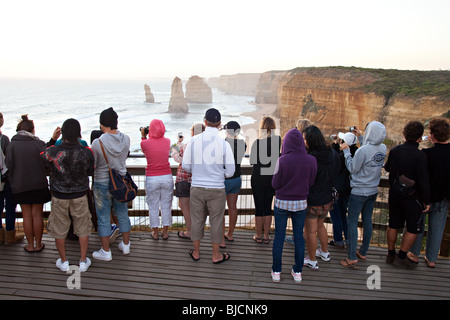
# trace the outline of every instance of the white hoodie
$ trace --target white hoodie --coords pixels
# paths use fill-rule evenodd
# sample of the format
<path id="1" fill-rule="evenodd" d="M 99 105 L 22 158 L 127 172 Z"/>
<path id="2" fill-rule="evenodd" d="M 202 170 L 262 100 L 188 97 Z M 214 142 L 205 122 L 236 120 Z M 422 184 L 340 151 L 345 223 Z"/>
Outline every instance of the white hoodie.
<path id="1" fill-rule="evenodd" d="M 384 125 L 377 121 L 372 121 L 367 126 L 362 146 L 357 150 L 353 158 L 352 157 L 349 149 L 344 149 L 345 164 L 350 173 L 350 184 L 352 189 L 351 193 L 357 195 L 366 196 L 375 195 L 378 191 L 378 187 L 381 175 L 381 171 L 386 157 L 386 147 L 383 143 L 386 136 L 386 129 Z"/>

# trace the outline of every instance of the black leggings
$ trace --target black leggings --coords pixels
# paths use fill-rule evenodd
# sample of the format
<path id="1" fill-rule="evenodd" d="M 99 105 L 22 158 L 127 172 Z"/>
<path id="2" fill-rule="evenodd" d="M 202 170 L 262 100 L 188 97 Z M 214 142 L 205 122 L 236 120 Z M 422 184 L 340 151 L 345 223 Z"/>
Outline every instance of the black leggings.
<path id="1" fill-rule="evenodd" d="M 272 216 L 272 211 L 271 207 L 272 207 L 273 196 L 275 195 L 275 191 L 271 185 L 263 185 L 255 183 L 256 184 L 252 183 L 252 189 L 255 206 L 256 213 L 255 214 L 256 217 L 268 216 Z"/>

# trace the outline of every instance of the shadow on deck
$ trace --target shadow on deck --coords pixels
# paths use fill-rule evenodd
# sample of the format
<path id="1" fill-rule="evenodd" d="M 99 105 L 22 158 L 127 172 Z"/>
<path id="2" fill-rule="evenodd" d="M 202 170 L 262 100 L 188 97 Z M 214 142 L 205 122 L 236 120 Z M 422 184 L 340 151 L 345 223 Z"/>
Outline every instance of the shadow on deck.
<path id="1" fill-rule="evenodd" d="M 192 246 L 189 240 L 178 238 L 175 232 L 171 232 L 169 240 L 152 240 L 149 232 L 132 232 L 131 237 L 131 254 L 125 257 L 117 248 L 118 240 L 112 245 L 113 262 L 102 262 L 91 258 L 92 264 L 88 272 L 81 274 L 80 281 L 81 289 L 67 289 L 67 281 L 71 275 L 62 272 L 54 266 L 58 253 L 52 237 L 44 236 L 46 247 L 43 252 L 30 254 L 22 249 L 26 243 L 0 247 L 0 299 L 136 299 L 141 300 L 150 299 L 239 300 L 261 299 L 265 300 L 316 299 L 450 299 L 450 260 L 439 258 L 436 269 L 427 268 L 422 258 L 416 270 L 406 270 L 384 263 L 386 249 L 371 247 L 368 254 L 368 261 L 360 263 L 360 270 L 351 270 L 340 266 L 339 261 L 345 257 L 346 251 L 330 246 L 331 262 L 319 262 L 320 270 L 316 271 L 304 267 L 302 284 L 298 284 L 293 281 L 290 271 L 293 260 L 293 245 L 285 241 L 282 276 L 280 283 L 273 283 L 270 274 L 272 259 L 272 245 L 258 244 L 252 240 L 253 233 L 248 231 L 235 231 L 235 242 L 228 242 L 226 250 L 231 254 L 231 259 L 223 264 L 211 264 L 211 249 L 208 232 L 202 244 L 202 255 L 200 261 L 193 261 L 188 253 Z M 367 286 L 368 279 L 372 274 L 367 268 L 373 264 L 380 268 L 380 289 L 370 290 Z M 79 256 L 78 242 L 68 240 L 66 245 L 68 258 L 71 264 L 78 265 Z M 94 234 L 90 237 L 89 256 L 100 247 L 99 238 Z"/>

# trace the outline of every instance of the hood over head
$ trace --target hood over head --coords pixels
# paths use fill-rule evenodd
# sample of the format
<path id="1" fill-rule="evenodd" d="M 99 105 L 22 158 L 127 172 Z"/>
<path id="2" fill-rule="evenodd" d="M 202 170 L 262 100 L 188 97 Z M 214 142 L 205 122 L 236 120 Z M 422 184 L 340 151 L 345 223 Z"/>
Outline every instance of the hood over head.
<path id="1" fill-rule="evenodd" d="M 298 129 L 294 128 L 294 129 L 289 130 L 286 134 L 283 140 L 282 148 L 282 152 L 281 155 L 287 155 L 285 154 L 296 152 L 306 154 L 306 149 L 302 134 Z"/>
<path id="2" fill-rule="evenodd" d="M 381 123 L 377 121 L 372 121 L 367 125 L 364 137 L 363 144 L 363 145 L 370 144 L 374 145 L 378 145 L 382 144 L 386 137 L 386 130 L 385 126 Z"/>
<path id="3" fill-rule="evenodd" d="M 160 138 L 164 136 L 166 130 L 165 127 L 164 123 L 161 120 L 157 119 L 153 119 L 150 124 L 149 129 L 149 137 L 154 138 Z"/>

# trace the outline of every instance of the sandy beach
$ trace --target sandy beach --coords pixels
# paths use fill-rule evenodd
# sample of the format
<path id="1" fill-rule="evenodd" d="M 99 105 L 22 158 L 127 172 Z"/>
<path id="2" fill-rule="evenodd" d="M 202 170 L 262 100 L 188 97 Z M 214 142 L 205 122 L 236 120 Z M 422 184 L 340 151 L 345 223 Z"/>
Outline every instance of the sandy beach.
<path id="1" fill-rule="evenodd" d="M 245 125 L 242 126 L 242 133 L 247 139 L 248 151 L 257 136 L 258 131 L 261 119 L 265 116 L 271 116 L 275 121 L 278 130 L 280 127 L 280 122 L 279 118 L 275 117 L 273 114 L 276 109 L 277 104 L 255 104 L 258 108 L 257 110 L 250 112 L 244 113 L 243 116 L 253 117 L 256 121 L 254 123 Z"/>

